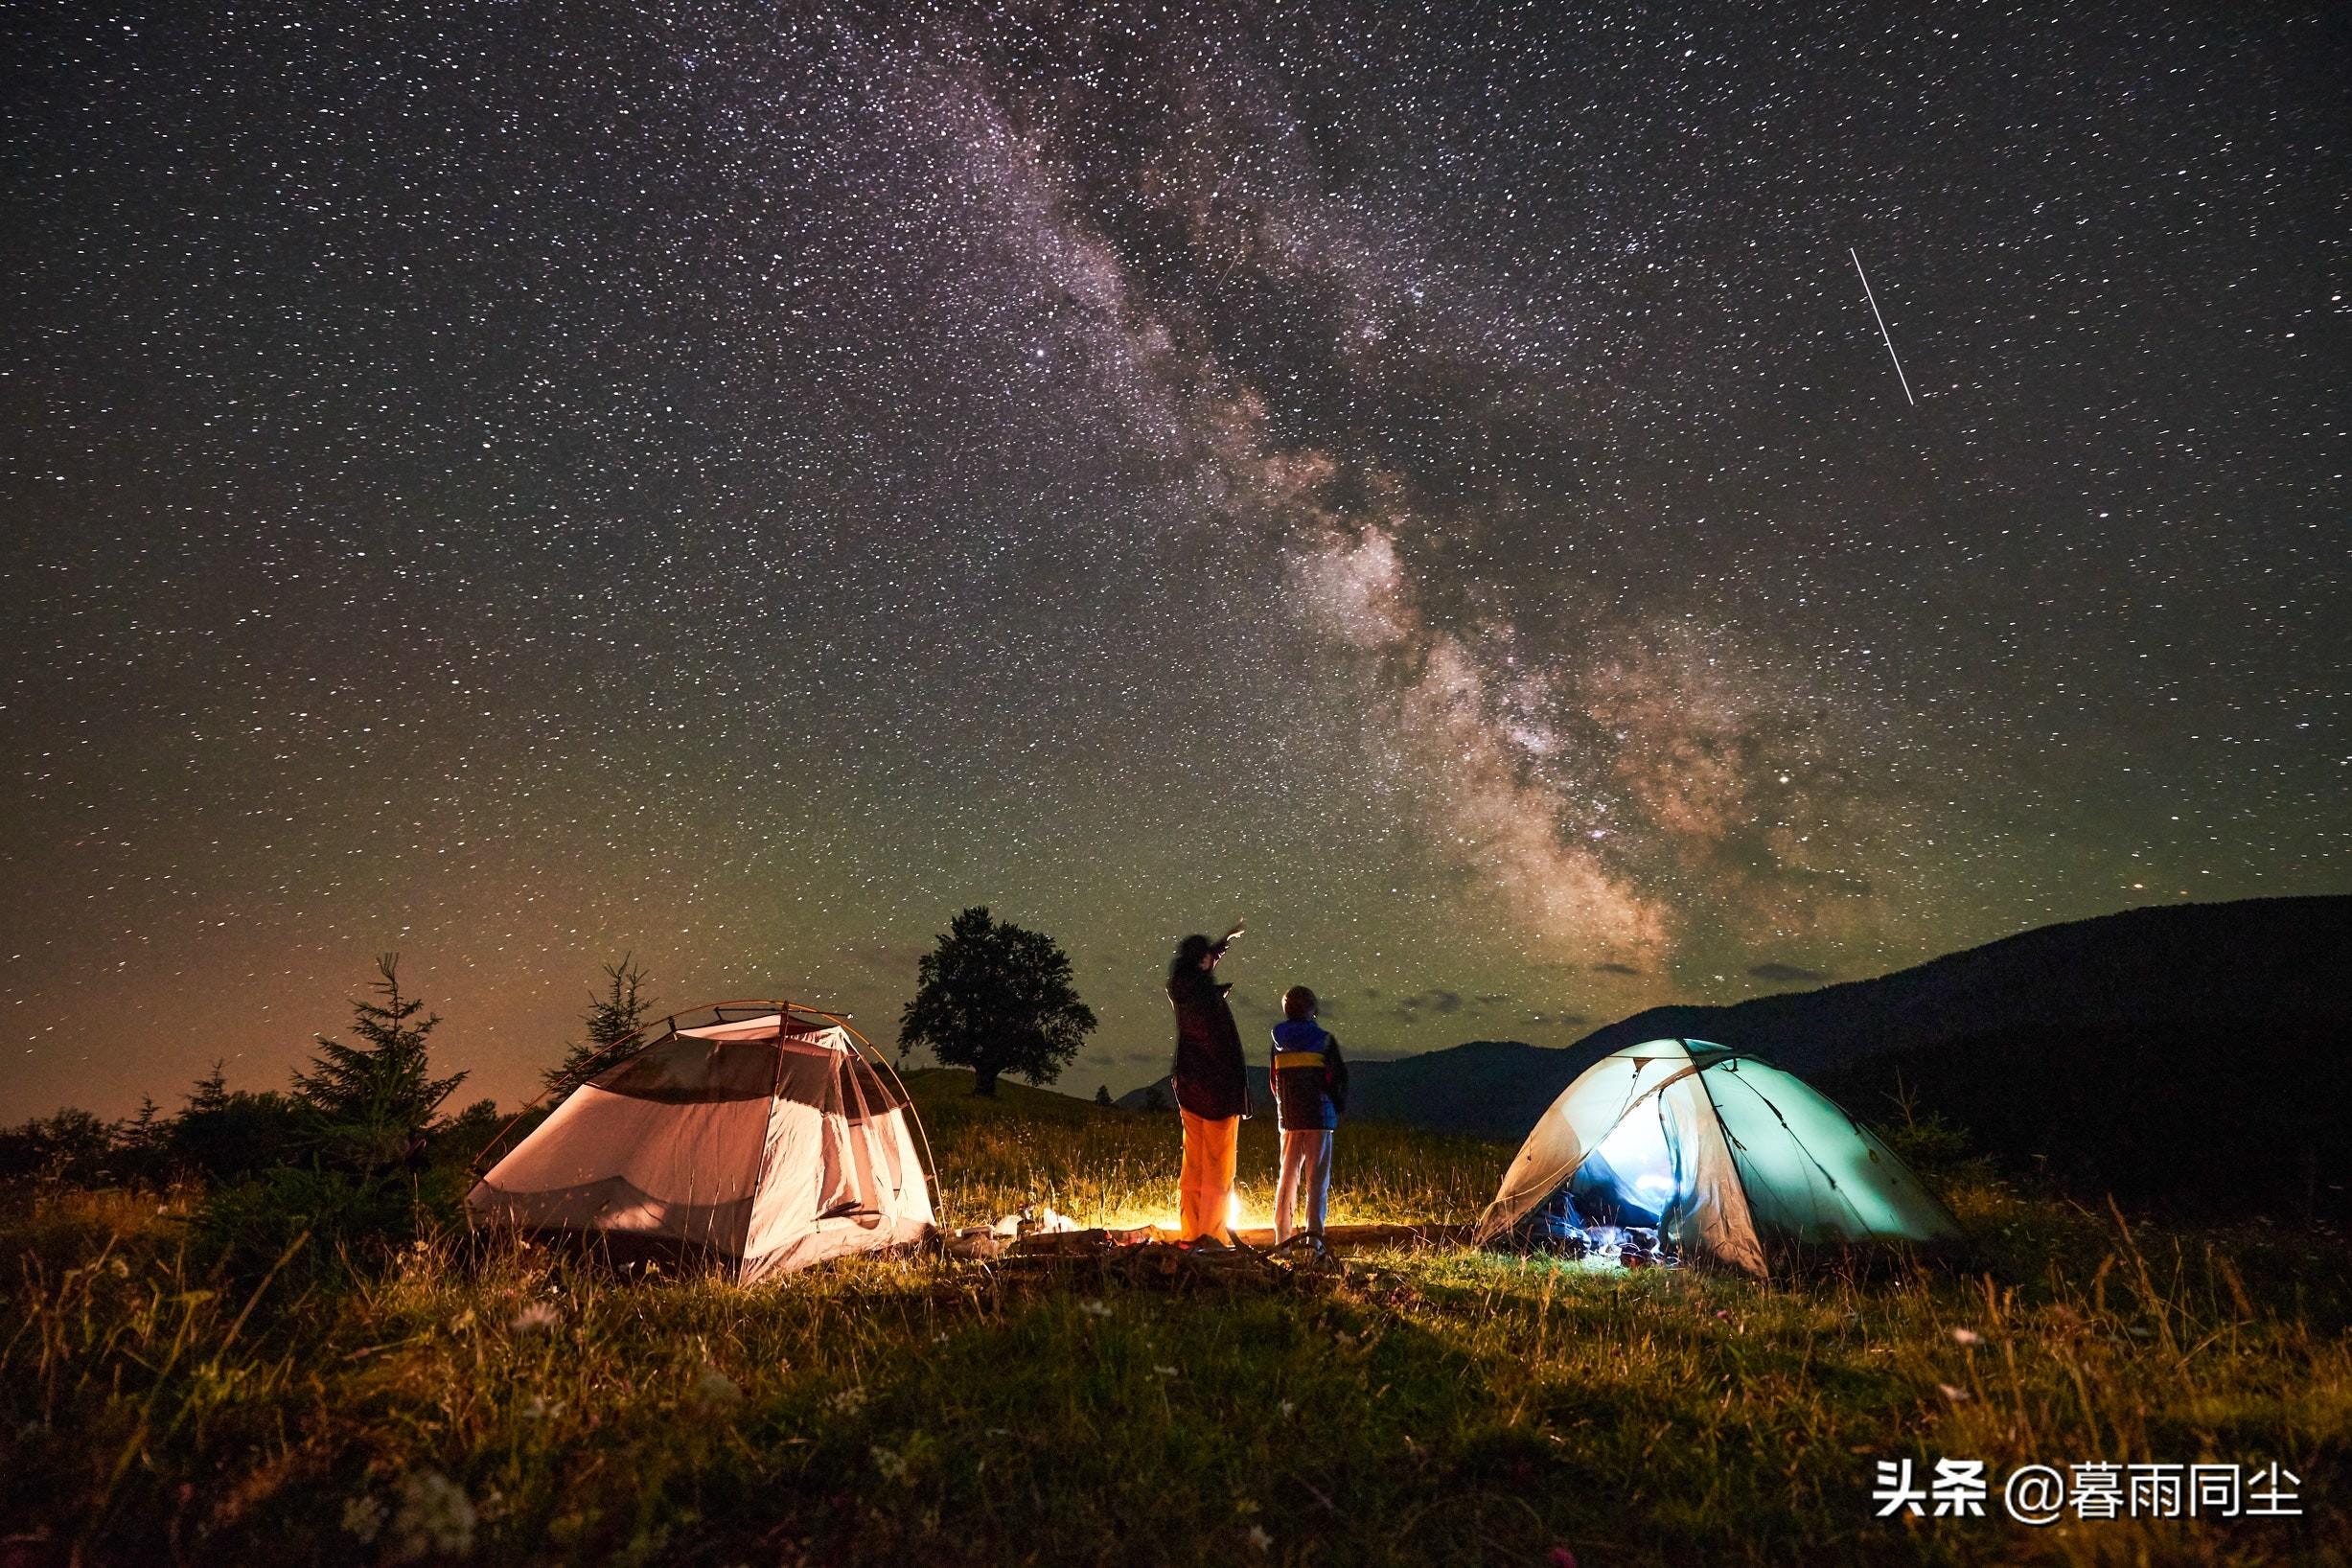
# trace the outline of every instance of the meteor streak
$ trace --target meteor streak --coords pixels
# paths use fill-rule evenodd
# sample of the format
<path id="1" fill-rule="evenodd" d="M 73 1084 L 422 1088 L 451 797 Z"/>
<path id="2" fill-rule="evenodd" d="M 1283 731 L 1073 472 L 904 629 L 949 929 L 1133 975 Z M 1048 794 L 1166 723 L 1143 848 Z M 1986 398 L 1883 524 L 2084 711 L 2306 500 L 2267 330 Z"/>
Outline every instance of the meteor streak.
<path id="1" fill-rule="evenodd" d="M 1882 315 L 1879 311 L 1856 251 L 1851 246 L 1850 253 L 1865 291 L 1865 296 L 1870 305 L 1908 401 L 1912 406 L 1916 406 L 1916 400 L 1911 391 Z"/>

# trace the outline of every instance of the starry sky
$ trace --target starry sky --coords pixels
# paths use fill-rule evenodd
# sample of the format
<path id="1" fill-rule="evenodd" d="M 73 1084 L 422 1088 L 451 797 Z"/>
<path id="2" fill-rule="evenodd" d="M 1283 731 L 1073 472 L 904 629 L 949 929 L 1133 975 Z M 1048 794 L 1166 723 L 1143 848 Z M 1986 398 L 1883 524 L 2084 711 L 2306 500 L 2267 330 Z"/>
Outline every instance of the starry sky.
<path id="1" fill-rule="evenodd" d="M 1159 983 L 1176 936 L 1249 919 L 1226 972 L 1253 1039 L 1287 983 L 1315 985 L 1340 1038 L 1372 1055 L 1501 1037 L 1558 1046 L 1634 1009 L 1868 976 L 2032 926 L 2150 902 L 2352 890 L 2345 422 L 2352 404 L 2345 12 L 2317 6 L 1105 6 L 386 5 L 17 9 L 5 56 L 0 440 L 7 570 L 0 1115 L 175 1098 L 217 1057 L 236 1088 L 276 1087 L 392 948 L 474 1095 L 519 1100 L 569 1035 L 601 963 L 634 952 L 666 1004 L 777 992 L 832 1003 L 887 1042 L 929 940 L 968 903 L 1060 937 L 1103 1025 L 1062 1088 L 1125 1090 L 1165 1070 L 1170 1030 Z"/>

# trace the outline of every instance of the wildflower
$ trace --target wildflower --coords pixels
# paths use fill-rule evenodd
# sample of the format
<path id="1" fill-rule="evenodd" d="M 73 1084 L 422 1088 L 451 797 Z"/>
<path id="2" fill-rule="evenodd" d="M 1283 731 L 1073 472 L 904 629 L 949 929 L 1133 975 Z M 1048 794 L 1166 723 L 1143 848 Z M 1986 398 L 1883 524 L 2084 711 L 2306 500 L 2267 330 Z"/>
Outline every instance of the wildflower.
<path id="1" fill-rule="evenodd" d="M 547 1418 L 560 1410 L 562 1405 L 550 1406 L 543 1396 L 534 1395 L 519 1413 L 522 1418 L 535 1420 Z"/>
<path id="2" fill-rule="evenodd" d="M 1106 1319 L 1112 1316 L 1112 1309 L 1102 1301 L 1096 1299 L 1083 1302 L 1078 1309 L 1086 1315 Z"/>
<path id="3" fill-rule="evenodd" d="M 1273 1543 L 1273 1536 L 1260 1525 L 1253 1524 L 1247 1533 L 1246 1540 L 1260 1553 L 1268 1552 Z"/>
<path id="4" fill-rule="evenodd" d="M 1939 1383 L 1938 1388 L 1947 1399 L 1955 1404 L 1968 1401 L 1972 1396 L 1967 1390 L 1946 1383 Z"/>
<path id="5" fill-rule="evenodd" d="M 828 1406 L 838 1414 L 853 1416 L 860 1412 L 867 1401 L 867 1395 L 862 1387 L 852 1386 L 835 1393 L 827 1401 Z"/>
<path id="6" fill-rule="evenodd" d="M 1555 1545 L 1550 1551 L 1546 1558 L 1547 1568 L 1578 1568 L 1578 1560 L 1572 1550 L 1563 1545 Z"/>
<path id="7" fill-rule="evenodd" d="M 387 1505 L 378 1498 L 362 1494 L 347 1500 L 342 1513 L 341 1526 L 343 1531 L 355 1536 L 363 1544 L 372 1543 L 380 1533 L 389 1510 Z"/>
<path id="8" fill-rule="evenodd" d="M 1155 1365 L 1152 1370 L 1155 1375 L 1164 1378 L 1176 1378 L 1179 1374 L 1179 1371 L 1176 1367 Z"/>
<path id="9" fill-rule="evenodd" d="M 877 1469 L 884 1479 L 894 1482 L 903 1482 L 908 1478 L 909 1463 L 905 1456 L 886 1446 L 874 1445 L 869 1451 Z"/>
<path id="10" fill-rule="evenodd" d="M 401 1482 L 399 1505 L 390 1521 L 394 1561 L 413 1561 L 436 1556 L 464 1556 L 472 1552 L 477 1513 L 462 1487 L 440 1471 L 429 1469 L 411 1473 Z"/>
<path id="11" fill-rule="evenodd" d="M 743 1397 L 743 1390 L 734 1380 L 714 1365 L 705 1363 L 696 1376 L 691 1392 L 695 1402 L 707 1406 L 718 1407 L 739 1403 Z"/>
<path id="12" fill-rule="evenodd" d="M 1280 1415 L 1286 1419 L 1295 1413 L 1296 1407 L 1294 1402 L 1288 1399 L 1284 1399 L 1279 1402 L 1278 1409 Z"/>
<path id="13" fill-rule="evenodd" d="M 1981 1343 L 1982 1336 L 1974 1330 L 1963 1326 L 1951 1328 L 1950 1334 L 1954 1342 L 1964 1347 L 1972 1347 Z"/>
<path id="14" fill-rule="evenodd" d="M 560 1321 L 560 1315 L 555 1307 L 544 1302 L 533 1302 L 527 1305 L 511 1320 L 510 1329 L 518 1334 L 554 1328 Z"/>

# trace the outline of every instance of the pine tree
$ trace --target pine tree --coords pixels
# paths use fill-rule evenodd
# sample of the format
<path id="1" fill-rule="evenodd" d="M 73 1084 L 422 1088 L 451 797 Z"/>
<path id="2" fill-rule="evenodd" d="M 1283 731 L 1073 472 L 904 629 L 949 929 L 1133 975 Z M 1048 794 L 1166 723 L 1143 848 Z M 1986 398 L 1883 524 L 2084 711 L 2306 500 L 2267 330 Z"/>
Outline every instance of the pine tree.
<path id="1" fill-rule="evenodd" d="M 1106 1084 L 1098 1086 L 1095 1098 L 1095 1102 L 1097 1106 L 1110 1107 L 1115 1103 Z"/>
<path id="2" fill-rule="evenodd" d="M 568 1044 L 565 1060 L 542 1074 L 549 1095 L 559 1100 L 598 1073 L 625 1059 L 632 1053 L 617 1049 L 639 1033 L 657 1000 L 642 990 L 650 976 L 633 965 L 632 955 L 625 955 L 618 963 L 602 965 L 610 986 L 603 996 L 591 994 L 588 1009 L 583 1016 L 587 1040 Z"/>
<path id="3" fill-rule="evenodd" d="M 312 1143 L 332 1162 L 373 1171 L 419 1157 L 437 1108 L 467 1075 L 464 1072 L 437 1079 L 430 1072 L 427 1038 L 441 1019 L 424 1012 L 424 1003 L 402 992 L 397 974 L 398 954 L 384 954 L 377 962 L 381 980 L 370 988 L 381 1002 L 352 1000 L 353 1028 L 361 1044 L 350 1046 L 323 1034 L 314 1037 L 319 1049 L 309 1072 L 295 1072 L 292 1085 Z"/>
<path id="4" fill-rule="evenodd" d="M 172 1123 L 161 1117 L 160 1109 L 151 1096 L 143 1095 L 136 1116 L 117 1123 L 112 1131 L 117 1160 L 128 1176 L 146 1180 L 160 1180 L 167 1172 Z"/>
<path id="5" fill-rule="evenodd" d="M 210 1074 L 197 1080 L 187 1096 L 185 1115 L 215 1115 L 227 1109 L 231 1098 L 225 1083 L 224 1061 L 217 1059 Z"/>

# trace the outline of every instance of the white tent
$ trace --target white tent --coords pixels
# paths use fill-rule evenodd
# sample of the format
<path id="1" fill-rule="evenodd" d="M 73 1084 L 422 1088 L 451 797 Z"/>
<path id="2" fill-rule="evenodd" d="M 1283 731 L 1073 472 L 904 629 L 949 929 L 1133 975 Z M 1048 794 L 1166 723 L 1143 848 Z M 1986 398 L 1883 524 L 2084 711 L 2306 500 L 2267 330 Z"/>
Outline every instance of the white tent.
<path id="1" fill-rule="evenodd" d="M 670 1245 L 716 1256 L 750 1282 L 847 1254 L 921 1240 L 933 1231 L 934 1212 L 911 1105 L 860 1051 L 857 1037 L 842 1021 L 784 1003 L 727 1003 L 696 1011 L 717 1014 L 715 1022 L 692 1028 L 667 1023 L 654 1041 L 578 1088 L 477 1183 L 466 1201 L 472 1218 L 486 1224 Z"/>
<path id="2" fill-rule="evenodd" d="M 1603 1058 L 1575 1079 L 1540 1118 L 1507 1172 L 1476 1233 L 1483 1243 L 1563 1190 L 1580 1214 L 1607 1213 L 1630 1225 L 1654 1226 L 1690 1257 L 1708 1257 L 1762 1277 L 1771 1253 L 1868 1241 L 1948 1242 L 1961 1238 L 1960 1225 L 1886 1145 L 1827 1098 L 1781 1069 L 1706 1042 L 1668 1039 L 1628 1047 Z"/>

